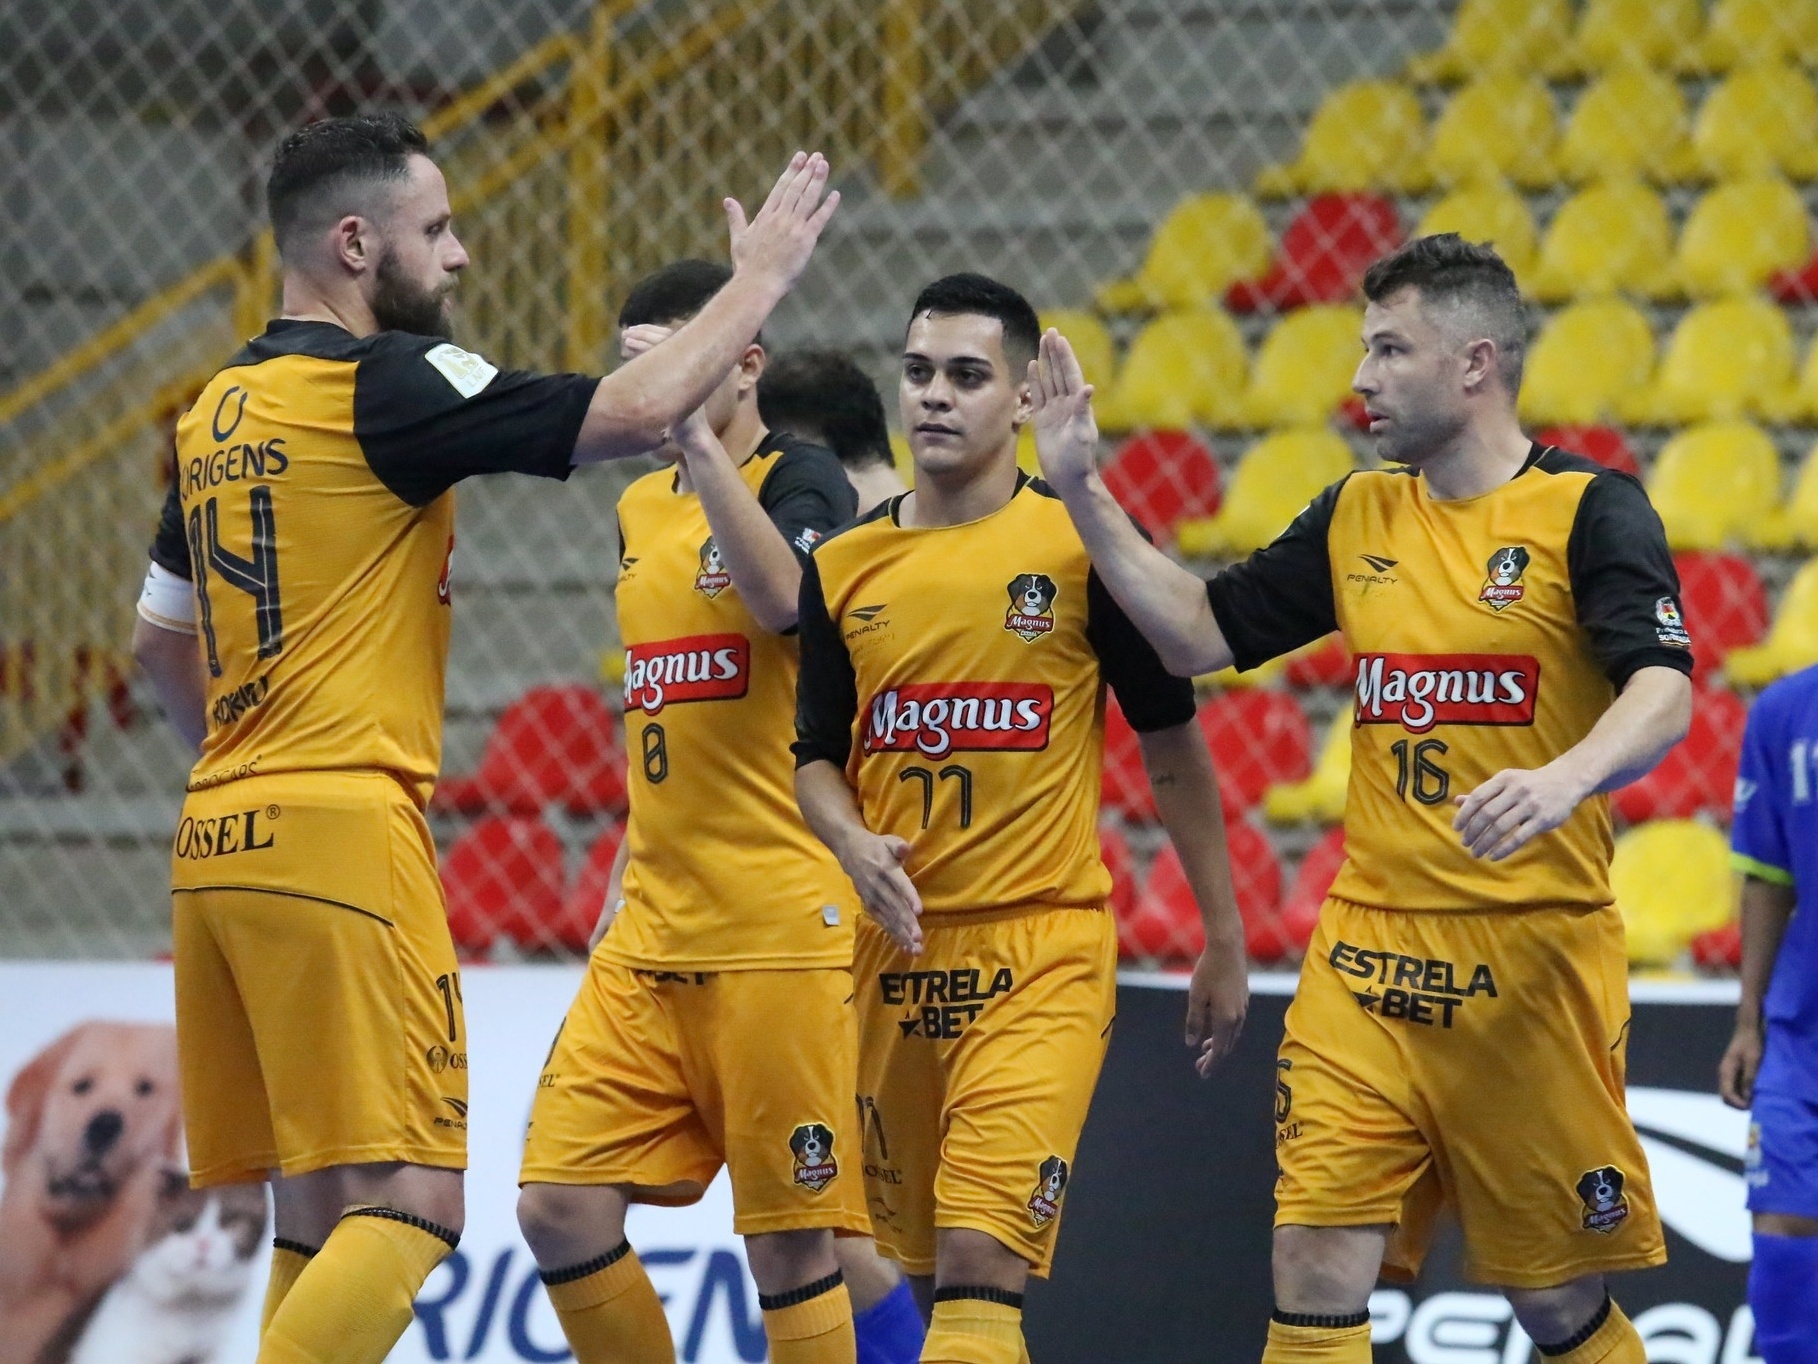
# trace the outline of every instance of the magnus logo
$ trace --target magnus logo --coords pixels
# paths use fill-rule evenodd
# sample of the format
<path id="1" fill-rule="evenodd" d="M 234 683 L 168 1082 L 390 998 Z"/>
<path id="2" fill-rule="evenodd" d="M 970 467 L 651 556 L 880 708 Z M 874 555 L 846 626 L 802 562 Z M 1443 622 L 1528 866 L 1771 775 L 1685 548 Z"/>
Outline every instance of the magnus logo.
<path id="1" fill-rule="evenodd" d="M 1364 654 L 1357 658 L 1355 724 L 1400 724 L 1411 733 L 1425 733 L 1440 724 L 1493 725 L 1527 725 L 1533 722 L 1540 682 L 1540 665 L 1534 657 L 1496 654 Z"/>
<path id="2" fill-rule="evenodd" d="M 748 692 L 750 649 L 748 639 L 736 633 L 693 636 L 627 647 L 625 706 L 640 708 L 645 714 L 658 714 L 667 704 L 741 698 Z"/>
<path id="3" fill-rule="evenodd" d="M 909 684 L 874 695 L 865 714 L 862 741 L 864 752 L 917 752 L 935 759 L 957 751 L 1037 751 L 1046 748 L 1053 705 L 1052 688 L 1043 684 L 973 682 L 959 683 Z"/>

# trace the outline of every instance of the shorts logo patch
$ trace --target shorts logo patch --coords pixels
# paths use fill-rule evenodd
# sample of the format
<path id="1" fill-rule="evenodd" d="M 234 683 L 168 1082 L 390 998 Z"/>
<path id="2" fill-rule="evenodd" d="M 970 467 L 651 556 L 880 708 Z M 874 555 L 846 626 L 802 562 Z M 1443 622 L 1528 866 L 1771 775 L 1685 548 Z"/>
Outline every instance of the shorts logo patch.
<path id="1" fill-rule="evenodd" d="M 1052 578 L 1041 573 L 1022 573 L 1015 576 L 1007 586 L 1010 602 L 1004 628 L 1030 643 L 1051 632 L 1055 626 L 1051 610 L 1058 590 Z"/>
<path id="2" fill-rule="evenodd" d="M 1039 1166 L 1038 1181 L 1026 1205 L 1036 1229 L 1046 1228 L 1059 1213 L 1061 1200 L 1070 1177 L 1070 1167 L 1067 1161 L 1057 1155 L 1051 1155 Z"/>
<path id="3" fill-rule="evenodd" d="M 1519 581 L 1530 561 L 1530 552 L 1523 546 L 1504 546 L 1491 555 L 1486 567 L 1486 580 L 1480 592 L 1479 601 L 1490 606 L 1492 610 L 1499 612 L 1522 599 L 1525 594 L 1525 586 Z"/>
<path id="4" fill-rule="evenodd" d="M 830 1127 L 820 1123 L 806 1123 L 795 1128 L 788 1142 L 794 1158 L 793 1178 L 796 1183 L 817 1193 L 838 1176 L 838 1165 L 833 1153 L 834 1135 Z"/>
<path id="5" fill-rule="evenodd" d="M 1583 1206 L 1582 1225 L 1584 1229 L 1606 1235 L 1612 1233 L 1629 1217 L 1630 1209 L 1624 1190 L 1626 1176 L 1614 1166 L 1604 1166 L 1585 1172 L 1574 1186 Z"/>

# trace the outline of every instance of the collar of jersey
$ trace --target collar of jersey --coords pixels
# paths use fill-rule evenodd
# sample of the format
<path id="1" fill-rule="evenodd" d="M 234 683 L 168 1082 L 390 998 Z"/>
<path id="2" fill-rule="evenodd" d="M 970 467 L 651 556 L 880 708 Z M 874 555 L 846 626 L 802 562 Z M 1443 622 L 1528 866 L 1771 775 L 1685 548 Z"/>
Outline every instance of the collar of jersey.
<path id="1" fill-rule="evenodd" d="M 1522 466 L 1504 483 L 1467 498 L 1449 499 L 1439 499 L 1432 496 L 1424 480 L 1420 481 L 1420 498 L 1429 505 L 1438 508 L 1451 508 L 1468 506 L 1502 492 L 1535 467 L 1550 447 L 1530 441 L 1530 450 Z"/>
<path id="2" fill-rule="evenodd" d="M 1000 507 L 982 516 L 968 521 L 946 526 L 930 527 L 923 526 L 911 527 L 904 526 L 900 519 L 901 504 L 913 489 L 889 499 L 889 519 L 895 528 L 912 533 L 933 533 L 961 529 L 982 524 L 1005 511 L 1031 481 L 1031 475 L 1019 468 L 1015 487 L 1010 498 Z"/>

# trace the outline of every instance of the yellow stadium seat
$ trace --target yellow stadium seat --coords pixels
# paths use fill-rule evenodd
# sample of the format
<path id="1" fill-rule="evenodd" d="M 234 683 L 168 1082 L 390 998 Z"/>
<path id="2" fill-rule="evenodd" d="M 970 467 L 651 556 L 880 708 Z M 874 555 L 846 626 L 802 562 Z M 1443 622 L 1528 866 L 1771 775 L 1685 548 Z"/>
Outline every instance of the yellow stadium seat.
<path id="1" fill-rule="evenodd" d="M 1672 67 L 1695 45 L 1704 23 L 1700 0 L 1588 0 L 1570 43 L 1549 66 L 1549 74 L 1564 75 L 1600 72 L 1624 66 Z"/>
<path id="2" fill-rule="evenodd" d="M 1753 292 L 1778 271 L 1800 268 L 1811 255 L 1811 236 L 1805 206 L 1800 194 L 1786 179 L 1776 176 L 1726 183 L 1705 194 L 1690 214 L 1680 235 L 1673 266 L 1676 282 L 1688 294 L 1698 299 Z"/>
<path id="3" fill-rule="evenodd" d="M 1818 549 L 1818 445 L 1815 445 L 1804 461 L 1795 479 L 1793 489 L 1787 501 L 1758 526 L 1750 528 L 1746 538 L 1751 547 L 1769 550 Z"/>
<path id="4" fill-rule="evenodd" d="M 1735 649 L 1725 659 L 1725 670 L 1731 681 L 1744 686 L 1762 686 L 1790 672 L 1818 664 L 1818 559 L 1811 559 L 1798 570 L 1783 594 L 1767 639 L 1762 644 Z"/>
<path id="5" fill-rule="evenodd" d="M 1281 427 L 1325 422 L 1351 392 L 1351 380 L 1362 357 L 1362 309 L 1343 305 L 1316 305 L 1284 314 L 1257 351 L 1250 382 L 1232 422 L 1223 423 L 1255 427 Z"/>
<path id="6" fill-rule="evenodd" d="M 1613 896 L 1624 917 L 1630 962 L 1640 965 L 1665 965 L 1677 959 L 1698 933 L 1725 925 L 1731 917 L 1733 893 L 1727 839 L 1715 828 L 1694 820 L 1657 820 L 1628 829 L 1616 842 L 1610 875 Z"/>
<path id="7" fill-rule="evenodd" d="M 1492 243 L 1519 279 L 1525 279 L 1536 263 L 1538 232 L 1524 197 L 1506 185 L 1469 185 L 1454 190 L 1431 208 L 1420 222 L 1416 235 L 1422 236 L 1454 231 L 1472 243 Z"/>
<path id="8" fill-rule="evenodd" d="M 1527 188 L 1547 188 L 1553 181 L 1553 148 L 1558 136 L 1556 112 L 1548 87 L 1536 77 L 1504 72 L 1483 76 L 1455 93 L 1434 124 L 1427 162 L 1431 180 L 1446 186 L 1508 179 Z"/>
<path id="9" fill-rule="evenodd" d="M 1569 0 L 1464 0 L 1441 49 L 1412 58 L 1405 71 L 1408 79 L 1419 83 L 1456 82 L 1487 72 L 1505 70 L 1524 71 L 1539 70 L 1550 55 L 1563 49 L 1569 39 L 1571 16 Z"/>
<path id="10" fill-rule="evenodd" d="M 1799 180 L 1818 176 L 1818 93 L 1803 72 L 1787 63 L 1745 67 L 1730 75 L 1708 95 L 1695 117 L 1683 178 L 1737 179 L 1781 171 Z"/>
<path id="11" fill-rule="evenodd" d="M 1767 518 L 1780 500 L 1781 480 L 1779 455 L 1771 439 L 1757 427 L 1741 420 L 1706 423 L 1675 435 L 1660 452 L 1648 482 L 1649 496 L 1665 527 L 1668 541 L 1673 550 L 1715 550 L 1744 537 L 1749 527 Z"/>
<path id="12" fill-rule="evenodd" d="M 1350 448 L 1343 438 L 1327 428 L 1307 428 L 1272 433 L 1245 452 L 1233 474 L 1219 513 L 1214 517 L 1184 521 L 1177 531 L 1177 546 L 1186 557 L 1238 558 L 1270 542 L 1301 512 L 1318 492 L 1349 473 L 1355 465 Z"/>
<path id="13" fill-rule="evenodd" d="M 1792 398 L 1795 361 L 1793 336 L 1785 312 L 1765 299 L 1745 296 L 1700 304 L 1684 315 L 1663 348 L 1652 385 L 1637 392 L 1617 410 L 1625 420 L 1643 424 L 1678 425 L 1690 422 L 1776 414 L 1785 410 Z"/>
<path id="14" fill-rule="evenodd" d="M 1265 794 L 1263 809 L 1265 818 L 1274 824 L 1293 824 L 1311 821 L 1334 824 L 1344 817 L 1351 763 L 1352 716 L 1349 708 L 1340 710 L 1331 723 L 1310 776 L 1299 782 L 1275 784 Z"/>
<path id="15" fill-rule="evenodd" d="M 1188 197 L 1176 205 L 1157 228 L 1142 266 L 1134 277 L 1108 283 L 1098 290 L 1097 305 L 1110 312 L 1131 312 L 1216 306 L 1232 282 L 1259 277 L 1268 269 L 1272 251 L 1271 233 L 1256 203 L 1241 193 L 1205 193 Z"/>
<path id="16" fill-rule="evenodd" d="M 1108 432 L 1142 428 L 1181 428 L 1197 423 L 1230 426 L 1246 384 L 1248 360 L 1241 333 L 1229 315 L 1212 308 L 1164 314 L 1145 325 L 1133 342 L 1115 384 L 1096 403 L 1098 421 Z"/>
<path id="17" fill-rule="evenodd" d="M 1699 43 L 1682 65 L 1683 70 L 1723 72 L 1748 64 L 1790 60 L 1818 66 L 1818 0 L 1718 0 L 1710 15 Z"/>
<path id="18" fill-rule="evenodd" d="M 890 436 L 890 443 L 895 467 L 899 475 L 909 486 L 914 487 L 915 471 L 912 452 L 907 439 L 903 434 L 893 432 Z"/>
<path id="19" fill-rule="evenodd" d="M 1393 81 L 1367 80 L 1340 86 L 1325 98 L 1308 126 L 1299 155 L 1291 163 L 1265 168 L 1256 178 L 1255 189 L 1260 196 L 1279 197 L 1326 192 L 1351 192 L 1372 189 L 1417 190 L 1424 187 L 1426 128 L 1419 101 L 1412 90 Z"/>
<path id="20" fill-rule="evenodd" d="M 1086 381 L 1102 392 L 1112 384 L 1116 371 L 1115 348 L 1110 334 L 1102 320 L 1093 314 L 1082 310 L 1055 309 L 1043 312 L 1039 320 L 1043 329 L 1055 328 L 1069 341 L 1080 363 Z"/>
<path id="21" fill-rule="evenodd" d="M 1608 72 L 1585 88 L 1564 128 L 1555 157 L 1557 175 L 1567 181 L 1579 184 L 1608 179 L 1646 178 L 1665 181 L 1680 171 L 1688 154 L 1689 121 L 1687 103 L 1678 83 L 1665 74 L 1650 69 L 1626 68 Z"/>
<path id="22" fill-rule="evenodd" d="M 1672 293 L 1673 277 L 1667 266 L 1673 255 L 1673 221 L 1667 212 L 1666 201 L 1638 180 L 1614 180 L 1582 189 L 1560 206 L 1540 243 L 1540 255 L 1527 289 L 1543 303 L 1559 303 L 1572 298 L 1594 298 L 1603 294 L 1639 294 L 1646 299 Z"/>
<path id="23" fill-rule="evenodd" d="M 1654 341 L 1650 323 L 1634 305 L 1616 298 L 1580 302 L 1558 312 L 1545 326 L 1529 351 L 1518 404 L 1523 420 L 1539 425 L 1594 425 L 1611 418 L 1626 396 L 1648 384 L 1654 364 Z"/>

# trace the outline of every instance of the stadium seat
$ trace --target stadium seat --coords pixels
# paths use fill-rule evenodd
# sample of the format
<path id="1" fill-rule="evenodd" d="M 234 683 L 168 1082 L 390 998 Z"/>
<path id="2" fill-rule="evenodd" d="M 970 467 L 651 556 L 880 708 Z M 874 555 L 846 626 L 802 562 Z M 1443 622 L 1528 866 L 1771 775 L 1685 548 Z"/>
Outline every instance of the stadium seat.
<path id="1" fill-rule="evenodd" d="M 1507 71 L 1527 72 L 1541 69 L 1552 55 L 1564 49 L 1569 39 L 1571 20 L 1570 0 L 1463 0 L 1442 47 L 1411 59 L 1406 68 L 1407 79 L 1418 83 L 1457 82 L 1486 72 Z"/>
<path id="2" fill-rule="evenodd" d="M 1092 313 L 1080 310 L 1056 309 L 1043 312 L 1040 319 L 1042 329 L 1055 328 L 1069 341 L 1079 361 L 1086 381 L 1100 391 L 1110 388 L 1116 374 L 1116 354 L 1111 336 L 1102 320 Z"/>
<path id="3" fill-rule="evenodd" d="M 1642 472 L 1638 458 L 1624 434 L 1618 429 L 1607 426 L 1566 425 L 1546 428 L 1536 433 L 1534 439 L 1540 444 L 1551 445 L 1596 461 L 1606 467 L 1638 477 Z"/>
<path id="4" fill-rule="evenodd" d="M 1766 590 L 1751 561 L 1738 554 L 1691 551 L 1674 555 L 1681 586 L 1680 604 L 1687 632 L 1692 637 L 1696 679 L 1708 683 L 1720 677 L 1725 659 L 1732 650 L 1760 643 L 1768 631 L 1770 612 Z"/>
<path id="5" fill-rule="evenodd" d="M 1100 427 L 1113 433 L 1144 428 L 1177 429 L 1198 423 L 1233 426 L 1247 382 L 1249 363 L 1243 340 L 1233 319 L 1214 308 L 1164 314 L 1146 324 L 1134 339 L 1115 384 L 1094 403 Z"/>
<path id="6" fill-rule="evenodd" d="M 600 834 L 591 846 L 571 887 L 564 898 L 562 912 L 555 922 L 521 925 L 530 932 L 519 943 L 530 951 L 562 949 L 579 954 L 586 951 L 588 940 L 605 904 L 613 864 L 626 832 L 624 824 L 615 822 Z"/>
<path id="7" fill-rule="evenodd" d="M 1614 414 L 1624 399 L 1648 383 L 1654 364 L 1654 339 L 1647 318 L 1632 304 L 1615 298 L 1578 302 L 1558 312 L 1544 326 L 1528 354 L 1518 405 L 1523 420 L 1532 423 L 1597 424 Z"/>
<path id="8" fill-rule="evenodd" d="M 1427 156 L 1428 175 L 1436 184 L 1448 186 L 1508 180 L 1527 189 L 1550 187 L 1554 177 L 1553 150 L 1558 137 L 1557 115 L 1550 91 L 1538 77 L 1500 71 L 1480 77 L 1454 94 L 1434 124 Z"/>
<path id="9" fill-rule="evenodd" d="M 1101 825 L 1099 832 L 1101 856 L 1112 878 L 1112 887 L 1109 904 L 1120 928 L 1120 949 L 1122 945 L 1122 925 L 1135 909 L 1138 886 L 1136 863 L 1125 835 L 1115 827 Z"/>
<path id="10" fill-rule="evenodd" d="M 1818 420 L 1818 340 L 1808 347 L 1806 356 L 1792 384 L 1775 399 L 1770 398 L 1764 408 L 1764 415 L 1774 421 L 1805 424 Z"/>
<path id="11" fill-rule="evenodd" d="M 1251 689 L 1218 694 L 1199 707 L 1199 721 L 1206 738 L 1230 818 L 1255 807 L 1273 785 L 1303 780 L 1310 772 L 1312 743 L 1309 725 L 1297 702 L 1287 692 Z"/>
<path id="12" fill-rule="evenodd" d="M 1785 674 L 1818 663 L 1818 557 L 1807 561 L 1796 573 L 1782 595 L 1766 640 L 1760 645 L 1735 649 L 1726 660 L 1726 672 L 1732 682 L 1747 686 L 1762 686 Z"/>
<path id="13" fill-rule="evenodd" d="M 1633 423 L 1673 426 L 1693 422 L 1779 414 L 1794 399 L 1795 345 L 1786 312 L 1761 297 L 1722 299 L 1697 305 L 1683 316 L 1662 349 L 1653 382 L 1618 404 L 1618 413 Z"/>
<path id="14" fill-rule="evenodd" d="M 1326 96 L 1308 125 L 1299 154 L 1293 161 L 1264 169 L 1255 179 L 1256 194 L 1274 198 L 1339 191 L 1390 190 L 1416 191 L 1423 187 L 1426 127 L 1418 98 L 1411 89 L 1392 80 L 1363 80 L 1337 87 Z"/>
<path id="15" fill-rule="evenodd" d="M 1818 549 L 1818 445 L 1814 445 L 1802 464 L 1794 481 L 1793 490 L 1786 502 L 1757 527 L 1750 528 L 1747 539 L 1753 547 L 1767 550 Z"/>
<path id="16" fill-rule="evenodd" d="M 1347 306 L 1317 305 L 1286 314 L 1276 324 L 1258 349 L 1247 389 L 1243 392 L 1236 419 L 1244 426 L 1265 428 L 1324 423 L 1350 397 L 1352 380 L 1362 355 L 1362 309 Z"/>
<path id="17" fill-rule="evenodd" d="M 1742 952 L 1740 924 L 1733 920 L 1722 927 L 1695 935 L 1691 943 L 1691 951 L 1694 964 L 1702 969 L 1715 971 L 1740 969 Z"/>
<path id="18" fill-rule="evenodd" d="M 1279 916 L 1294 954 L 1303 955 L 1316 928 L 1323 903 L 1344 862 L 1345 854 L 1344 830 L 1341 825 L 1326 832 L 1304 857 L 1283 903 Z"/>
<path id="19" fill-rule="evenodd" d="M 1162 544 L 1171 546 L 1177 525 L 1186 517 L 1209 517 L 1217 512 L 1221 499 L 1221 474 L 1218 462 L 1212 451 L 1191 433 L 1177 430 L 1161 430 L 1133 436 L 1122 443 L 1102 471 L 1104 482 L 1115 498 Z"/>
<path id="20" fill-rule="evenodd" d="M 1742 538 L 1750 524 L 1768 516 L 1779 499 L 1781 478 L 1778 453 L 1771 439 L 1757 427 L 1741 420 L 1706 423 L 1675 435 L 1661 450 L 1647 485 L 1650 497 L 1665 526 L 1668 541 L 1674 550 L 1716 550 Z"/>
<path id="21" fill-rule="evenodd" d="M 528 923 L 554 922 L 563 909 L 563 848 L 557 834 L 539 817 L 491 814 L 479 820 L 456 840 L 443 860 L 441 871 L 450 928 L 458 949 L 480 955 L 490 950 L 499 937 Z"/>
<path id="22" fill-rule="evenodd" d="M 1625 918 L 1630 962 L 1640 965 L 1665 965 L 1677 958 L 1698 933 L 1722 926 L 1732 915 L 1732 895 L 1727 844 L 1723 835 L 1711 826 L 1692 820 L 1659 820 L 1630 829 L 1617 840 L 1610 875 L 1616 902 Z"/>
<path id="23" fill-rule="evenodd" d="M 1353 716 L 1348 708 L 1339 711 L 1328 727 L 1312 772 L 1302 780 L 1275 784 L 1266 792 L 1263 808 L 1265 818 L 1272 824 L 1287 825 L 1308 822 L 1332 823 L 1343 819 L 1350 775 Z"/>
<path id="24" fill-rule="evenodd" d="M 1683 70 L 1722 73 L 1747 64 L 1793 61 L 1809 66 L 1818 65 L 1818 0 L 1716 0 L 1698 44 L 1680 64 Z"/>
<path id="25" fill-rule="evenodd" d="M 1314 196 L 1295 216 L 1282 236 L 1281 246 L 1266 274 L 1233 282 L 1225 296 L 1225 305 L 1235 312 L 1280 311 L 1317 304 L 1348 302 L 1355 298 L 1364 272 L 1378 259 L 1398 247 L 1403 239 L 1399 217 L 1392 201 L 1376 194 L 1332 193 Z"/>
<path id="26" fill-rule="evenodd" d="M 1726 183 L 1706 193 L 1693 210 L 1680 234 L 1673 265 L 1674 282 L 1689 296 L 1699 299 L 1754 292 L 1776 276 L 1798 270 L 1812 255 L 1810 229 L 1803 199 L 1788 180 L 1775 176 Z"/>
<path id="27" fill-rule="evenodd" d="M 533 687 L 506 708 L 485 745 L 475 773 L 443 779 L 431 800 L 435 809 L 469 814 L 486 813 L 536 814 L 556 803 L 578 816 L 625 810 L 625 759 L 616 739 L 617 719 L 597 690 L 577 683 Z"/>
<path id="28" fill-rule="evenodd" d="M 1211 519 L 1183 521 L 1177 531 L 1177 546 L 1188 557 L 1238 558 L 1267 543 L 1286 528 L 1320 490 L 1348 474 L 1354 466 L 1351 450 L 1343 438 L 1328 429 L 1304 429 L 1271 433 L 1244 454 L 1234 472 L 1219 514 Z"/>
<path id="29" fill-rule="evenodd" d="M 1668 267 L 1673 247 L 1672 224 L 1665 202 L 1658 193 L 1635 180 L 1596 183 L 1574 194 L 1557 212 L 1543 237 L 1538 260 L 1525 283 L 1533 298 L 1550 303 L 1621 293 L 1652 297 L 1670 295 L 1674 283 Z"/>
<path id="30" fill-rule="evenodd" d="M 1130 943 L 1136 954 L 1170 964 L 1190 964 L 1204 948 L 1204 935 L 1199 910 L 1174 846 L 1168 842 L 1159 850 L 1138 893 L 1137 906 L 1128 922 Z M 1279 961 L 1289 952 L 1288 936 L 1280 922 L 1281 870 L 1267 838 L 1247 820 L 1228 819 L 1227 836 L 1235 895 L 1244 925 L 1247 952 L 1253 961 L 1268 965 Z"/>
<path id="31" fill-rule="evenodd" d="M 1588 0 L 1569 44 L 1547 68 L 1555 76 L 1600 72 L 1627 66 L 1672 67 L 1694 45 L 1704 24 L 1700 0 Z"/>
<path id="32" fill-rule="evenodd" d="M 1521 282 L 1525 280 L 1537 261 L 1538 229 L 1522 195 L 1503 184 L 1462 186 L 1451 191 L 1426 213 L 1415 232 L 1418 237 L 1453 231 L 1472 242 L 1493 244 Z"/>
<path id="33" fill-rule="evenodd" d="M 1633 66 L 1608 72 L 1586 86 L 1562 132 L 1553 165 L 1560 178 L 1578 186 L 1604 180 L 1668 180 L 1683 167 L 1692 126 L 1679 83 L 1661 72 Z"/>
<path id="34" fill-rule="evenodd" d="M 1101 285 L 1096 301 L 1100 308 L 1115 313 L 1193 309 L 1213 306 L 1233 282 L 1257 277 L 1268 268 L 1272 245 L 1270 230 L 1255 202 L 1242 193 L 1205 193 L 1190 196 L 1174 206 L 1155 232 L 1143 263 L 1134 277 Z"/>
<path id="35" fill-rule="evenodd" d="M 1354 660 L 1340 633 L 1335 633 L 1293 652 L 1284 662 L 1284 678 L 1288 685 L 1298 688 L 1339 687 L 1351 685 L 1354 674 Z"/>
<path id="36" fill-rule="evenodd" d="M 1689 818 L 1703 813 L 1728 821 L 1740 756 L 1747 706 L 1731 691 L 1708 687 L 1696 690 L 1690 728 L 1685 739 L 1671 749 L 1653 771 L 1611 795 L 1614 812 L 1631 825 L 1664 818 Z"/>
<path id="37" fill-rule="evenodd" d="M 1143 763 L 1139 741 L 1136 734 L 1122 713 L 1114 694 L 1108 694 L 1106 702 L 1105 747 L 1102 766 L 1101 809 L 1115 813 L 1132 822 L 1151 823 L 1157 818 L 1156 807 Z"/>
<path id="38" fill-rule="evenodd" d="M 1694 119 L 1689 150 L 1680 178 L 1737 179 L 1781 172 L 1800 180 L 1818 177 L 1818 92 L 1803 72 L 1788 64 L 1749 65 L 1731 74 L 1708 95 Z"/>

